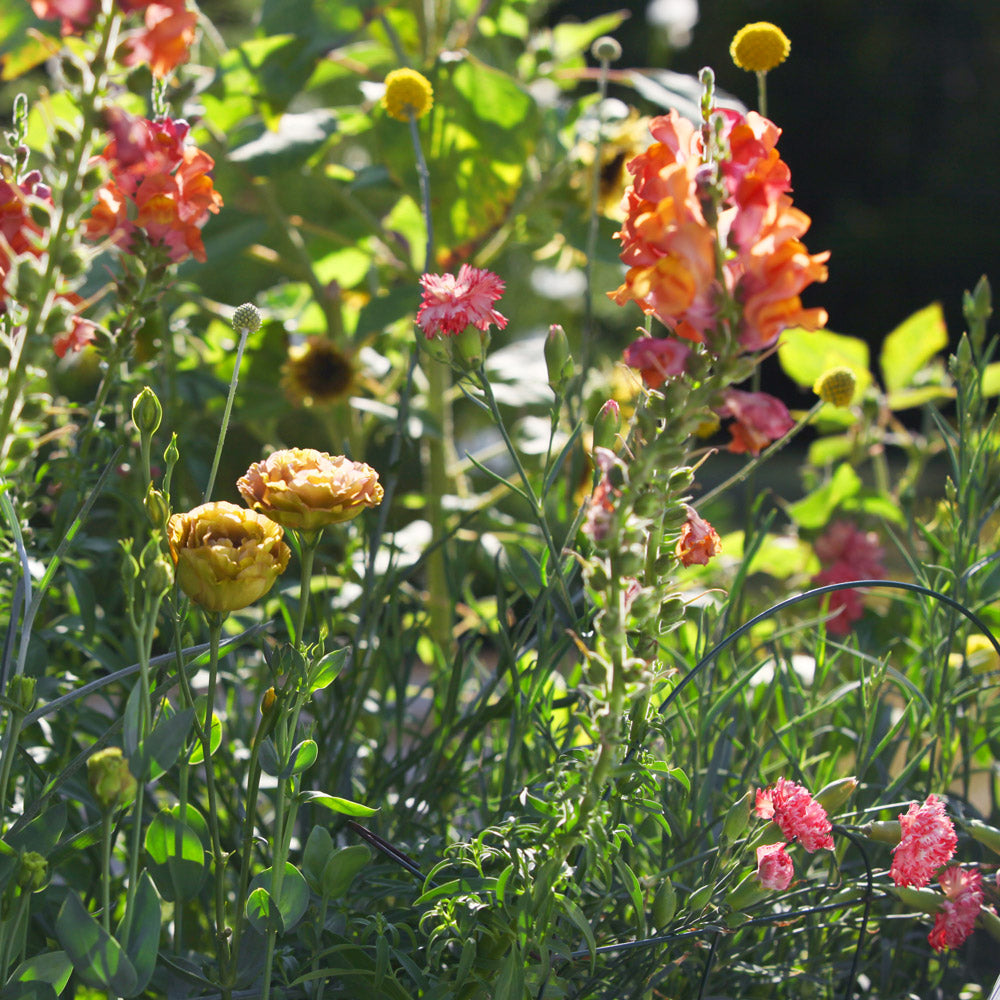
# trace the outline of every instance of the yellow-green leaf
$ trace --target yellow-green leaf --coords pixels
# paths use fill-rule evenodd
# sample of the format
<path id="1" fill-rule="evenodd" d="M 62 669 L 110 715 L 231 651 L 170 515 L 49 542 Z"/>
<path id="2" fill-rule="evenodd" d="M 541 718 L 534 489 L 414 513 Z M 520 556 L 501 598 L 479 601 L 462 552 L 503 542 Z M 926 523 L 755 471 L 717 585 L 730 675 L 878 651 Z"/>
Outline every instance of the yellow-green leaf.
<path id="1" fill-rule="evenodd" d="M 842 366 L 850 368 L 854 373 L 857 380 L 855 398 L 859 397 L 872 381 L 869 369 L 870 359 L 868 345 L 861 339 L 824 330 L 811 331 L 800 328 L 791 328 L 782 332 L 778 352 L 779 361 L 786 374 L 800 385 L 811 388 L 817 379 L 832 368 Z"/>
<path id="2" fill-rule="evenodd" d="M 940 303 L 933 303 L 909 317 L 886 336 L 881 349 L 880 362 L 884 382 L 889 391 L 900 389 L 909 385 L 914 375 L 936 354 L 947 346 L 948 338 L 943 312 Z"/>

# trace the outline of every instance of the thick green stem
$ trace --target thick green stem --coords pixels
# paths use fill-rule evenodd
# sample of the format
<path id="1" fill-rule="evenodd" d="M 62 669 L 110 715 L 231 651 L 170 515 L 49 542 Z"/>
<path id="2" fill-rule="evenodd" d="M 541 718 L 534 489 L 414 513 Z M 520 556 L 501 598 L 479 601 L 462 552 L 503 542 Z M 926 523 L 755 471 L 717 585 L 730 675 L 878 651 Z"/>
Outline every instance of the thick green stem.
<path id="1" fill-rule="evenodd" d="M 111 869 L 112 823 L 112 811 L 105 808 L 102 812 L 101 831 L 101 875 L 102 925 L 105 931 L 110 935 L 111 931 L 110 918 L 111 913 L 110 894 Z"/>
<path id="2" fill-rule="evenodd" d="M 239 340 L 232 378 L 230 385 L 210 474 L 203 498 L 204 503 L 208 501 L 213 489 L 220 459 L 228 429 L 229 422 L 238 382 L 242 358 L 249 332 L 249 327 L 240 327 L 239 332 Z"/>

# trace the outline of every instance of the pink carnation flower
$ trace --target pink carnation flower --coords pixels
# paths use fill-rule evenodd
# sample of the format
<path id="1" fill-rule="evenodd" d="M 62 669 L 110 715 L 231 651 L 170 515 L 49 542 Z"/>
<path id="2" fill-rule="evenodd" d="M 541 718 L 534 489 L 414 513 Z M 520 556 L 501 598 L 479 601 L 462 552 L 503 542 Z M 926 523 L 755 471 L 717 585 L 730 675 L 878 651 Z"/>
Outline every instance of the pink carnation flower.
<path id="1" fill-rule="evenodd" d="M 423 289 L 422 303 L 417 315 L 417 322 L 429 340 L 437 334 L 459 334 L 470 324 L 485 332 L 492 323 L 502 330 L 507 324 L 507 318 L 493 308 L 493 303 L 503 294 L 505 283 L 491 271 L 463 264 L 457 276 L 450 274 L 425 274 L 419 279 Z"/>
<path id="2" fill-rule="evenodd" d="M 957 836 L 952 822 L 944 810 L 944 804 L 937 796 L 930 794 L 921 806 L 913 802 L 906 813 L 899 816 L 902 833 L 901 841 L 893 848 L 893 860 L 889 873 L 896 885 L 923 887 L 927 885 L 934 873 L 951 859 L 957 845 Z"/>
<path id="3" fill-rule="evenodd" d="M 762 888 L 780 891 L 787 889 L 791 882 L 794 872 L 793 862 L 786 852 L 784 842 L 759 846 L 756 851 L 757 861 L 757 877 Z"/>
<path id="4" fill-rule="evenodd" d="M 805 788 L 794 782 L 780 777 L 773 786 L 764 790 L 758 789 L 756 795 L 756 812 L 759 817 L 773 820 L 789 840 L 798 840 L 804 849 L 811 853 L 821 849 L 833 850 L 834 846 L 829 818 L 821 805 L 815 801 Z"/>
<path id="5" fill-rule="evenodd" d="M 981 876 L 978 870 L 966 871 L 954 865 L 942 873 L 939 880 L 946 897 L 941 910 L 936 915 L 934 925 L 928 937 L 929 943 L 938 951 L 959 947 L 972 932 L 983 901 L 983 894 L 981 886 Z"/>

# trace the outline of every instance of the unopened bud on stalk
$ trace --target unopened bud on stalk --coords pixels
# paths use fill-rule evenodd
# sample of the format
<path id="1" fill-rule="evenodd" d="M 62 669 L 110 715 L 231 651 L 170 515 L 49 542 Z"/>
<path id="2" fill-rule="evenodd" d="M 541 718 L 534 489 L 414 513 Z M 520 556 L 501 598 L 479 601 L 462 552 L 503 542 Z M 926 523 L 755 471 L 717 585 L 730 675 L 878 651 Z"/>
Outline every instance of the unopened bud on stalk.
<path id="1" fill-rule="evenodd" d="M 26 851 L 19 859 L 18 869 L 16 878 L 18 886 L 33 891 L 39 889 L 45 883 L 48 873 L 48 863 L 44 856 L 34 851 Z"/>
<path id="2" fill-rule="evenodd" d="M 9 700 L 22 714 L 27 714 L 34 709 L 36 702 L 35 695 L 36 679 L 22 674 L 16 674 L 9 679 L 6 693 Z"/>
<path id="3" fill-rule="evenodd" d="M 602 407 L 594 421 L 593 428 L 593 444 L 595 448 L 602 448 L 613 449 L 622 424 L 620 408 L 616 400 L 608 400 Z"/>
<path id="4" fill-rule="evenodd" d="M 669 925 L 676 911 L 677 899 L 675 890 L 670 877 L 664 877 L 655 894 L 652 909 L 652 921 L 655 928 L 662 929 Z"/>
<path id="5" fill-rule="evenodd" d="M 555 394 L 560 396 L 573 375 L 573 363 L 567 336 L 562 326 L 554 323 L 550 328 L 544 344 L 544 353 L 547 369 L 549 384 Z"/>
<path id="6" fill-rule="evenodd" d="M 165 530 L 170 516 L 170 508 L 163 493 L 150 483 L 143 501 L 144 508 L 151 524 L 161 530 Z"/>
<path id="7" fill-rule="evenodd" d="M 272 685 L 265 692 L 262 698 L 260 708 L 262 716 L 268 715 L 272 709 L 277 699 L 275 689 Z"/>
<path id="8" fill-rule="evenodd" d="M 893 845 L 898 844 L 902 836 L 901 825 L 899 821 L 875 821 L 865 825 L 861 830 L 869 839 L 879 842 Z"/>
<path id="9" fill-rule="evenodd" d="M 261 312 L 251 303 L 244 303 L 235 310 L 232 319 L 232 324 L 234 329 L 239 332 L 246 331 L 250 333 L 256 332 L 260 328 L 262 321 Z"/>
<path id="10" fill-rule="evenodd" d="M 751 788 L 738 800 L 731 806 L 724 821 L 723 834 L 727 841 L 731 843 L 739 838 L 745 831 L 749 823 L 751 807 L 755 794 Z"/>
<path id="11" fill-rule="evenodd" d="M 833 814 L 850 799 L 858 785 L 857 779 L 852 776 L 834 781 L 828 784 L 815 794 L 814 799 L 829 814 Z"/>
<path id="12" fill-rule="evenodd" d="M 162 419 L 162 407 L 155 392 L 148 386 L 144 386 L 142 390 L 134 398 L 131 412 L 132 420 L 141 435 L 145 437 L 153 435 L 159 427 Z"/>
<path id="13" fill-rule="evenodd" d="M 88 782 L 96 800 L 103 811 L 109 812 L 134 798 L 137 784 L 129 770 L 128 763 L 119 747 L 111 747 L 99 751 L 89 758 L 87 764 Z"/>

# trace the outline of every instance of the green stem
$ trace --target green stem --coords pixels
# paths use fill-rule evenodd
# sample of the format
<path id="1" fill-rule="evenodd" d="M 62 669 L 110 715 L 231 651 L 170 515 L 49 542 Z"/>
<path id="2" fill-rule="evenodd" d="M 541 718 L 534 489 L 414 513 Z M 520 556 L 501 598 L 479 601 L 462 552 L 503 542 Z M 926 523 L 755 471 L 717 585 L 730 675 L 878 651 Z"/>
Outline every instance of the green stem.
<path id="1" fill-rule="evenodd" d="M 12 918 L 3 922 L 4 939 L 0 953 L 0 982 L 6 982 L 9 967 L 14 961 L 18 938 L 24 934 L 22 927 L 26 924 L 32 891 L 29 887 L 22 887 L 16 905 L 16 909 Z"/>
<path id="2" fill-rule="evenodd" d="M 110 935 L 111 931 L 110 918 L 110 897 L 112 826 L 112 811 L 105 808 L 102 812 L 101 839 L 101 886 L 102 908 L 102 925 L 105 931 Z"/>
<path id="3" fill-rule="evenodd" d="M 11 711 L 7 728 L 4 734 L 2 757 L 2 763 L 0 763 L 0 829 L 6 829 L 6 806 L 7 792 L 11 774 L 12 766 L 23 723 L 24 713 L 18 709 Z"/>
<path id="4" fill-rule="evenodd" d="M 756 71 L 758 98 L 758 111 L 761 116 L 767 117 L 767 98 L 766 81 L 767 71 Z"/>
<path id="5" fill-rule="evenodd" d="M 249 332 L 249 327 L 239 327 L 239 340 L 234 368 L 215 452 L 208 482 L 202 502 L 207 502 L 213 490 L 220 459 L 226 436 L 237 386 L 242 358 Z"/>
<path id="6" fill-rule="evenodd" d="M 300 594 L 296 617 L 295 631 L 292 640 L 294 646 L 300 651 L 304 650 L 304 638 L 305 624 L 311 597 L 311 580 L 315 555 L 318 547 L 320 534 L 317 530 L 313 532 L 298 532 L 301 565 L 300 570 Z"/>

